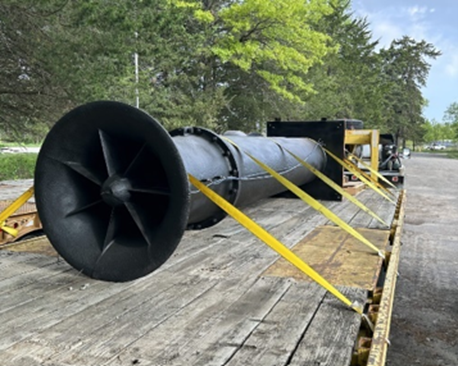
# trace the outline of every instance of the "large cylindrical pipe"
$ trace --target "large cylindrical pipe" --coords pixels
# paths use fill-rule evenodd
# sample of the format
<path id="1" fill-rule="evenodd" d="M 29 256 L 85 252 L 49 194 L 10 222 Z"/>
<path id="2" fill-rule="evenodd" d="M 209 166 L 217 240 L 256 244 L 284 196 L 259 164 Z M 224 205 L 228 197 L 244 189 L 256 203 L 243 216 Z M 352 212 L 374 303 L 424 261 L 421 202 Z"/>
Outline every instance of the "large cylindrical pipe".
<path id="1" fill-rule="evenodd" d="M 310 139 L 298 138 L 274 138 L 270 139 L 260 136 L 249 136 L 239 131 L 230 133 L 220 136 L 206 129 L 194 128 L 182 128 L 171 132 L 172 136 L 185 167 L 186 171 L 210 185 L 213 190 L 238 207 L 242 207 L 266 197 L 274 195 L 284 191 L 285 187 L 252 160 L 245 152 L 253 155 L 297 185 L 302 185 L 314 179 L 314 175 L 299 164 L 297 160 L 281 147 L 284 147 L 319 169 L 325 168 L 326 156 L 320 145 Z M 202 193 L 191 187 L 190 213 L 189 213 L 187 229 L 199 229 L 213 225 L 225 216 L 224 212 L 205 197 Z"/>
<path id="2" fill-rule="evenodd" d="M 236 205 L 243 206 L 285 190 L 283 186 L 265 172 L 245 154 L 223 138 L 208 130 L 200 128 L 186 128 L 173 131 L 172 136 L 156 121 L 141 110 L 117 102 L 94 102 L 74 109 L 59 120 L 46 137 L 38 158 L 35 175 L 35 191 L 37 207 L 45 232 L 58 253 L 74 267 L 91 277 L 111 281 L 127 281 L 146 275 L 161 266 L 175 250 L 186 228 L 195 229 L 211 226 L 223 218 L 225 213 L 188 183 L 187 172 L 210 185 L 212 189 Z M 313 175 L 276 144 L 281 144 L 319 169 L 324 168 L 326 157 L 318 143 L 308 139 L 279 138 L 273 139 L 232 133 L 229 138 L 243 150 L 249 152 L 298 185 L 302 185 L 313 179 Z"/>

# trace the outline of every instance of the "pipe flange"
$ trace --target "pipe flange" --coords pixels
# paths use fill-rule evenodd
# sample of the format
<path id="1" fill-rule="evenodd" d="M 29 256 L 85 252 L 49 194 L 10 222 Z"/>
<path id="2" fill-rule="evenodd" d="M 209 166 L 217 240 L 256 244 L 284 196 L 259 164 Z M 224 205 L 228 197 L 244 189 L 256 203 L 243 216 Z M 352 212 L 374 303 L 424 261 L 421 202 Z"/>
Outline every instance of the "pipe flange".
<path id="1" fill-rule="evenodd" d="M 233 179 L 230 180 L 230 187 L 227 196 L 223 197 L 233 205 L 238 197 L 239 189 L 240 170 L 237 164 L 237 162 L 231 150 L 226 142 L 216 133 L 208 129 L 200 127 L 184 127 L 173 130 L 169 132 L 172 137 L 176 136 L 197 135 L 212 143 L 216 144 L 220 150 L 228 165 L 229 176 Z M 187 225 L 187 230 L 193 230 L 206 228 L 215 225 L 227 216 L 226 212 L 220 209 L 217 214 L 199 222 Z M 205 179 L 202 183 L 208 183 Z"/>

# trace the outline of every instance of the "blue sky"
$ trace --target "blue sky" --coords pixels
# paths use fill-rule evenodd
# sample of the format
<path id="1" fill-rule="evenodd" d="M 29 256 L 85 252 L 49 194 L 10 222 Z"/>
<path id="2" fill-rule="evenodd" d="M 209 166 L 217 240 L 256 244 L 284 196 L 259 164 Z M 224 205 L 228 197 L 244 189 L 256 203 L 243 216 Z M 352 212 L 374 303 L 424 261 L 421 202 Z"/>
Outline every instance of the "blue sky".
<path id="1" fill-rule="evenodd" d="M 434 119 L 440 122 L 448 106 L 453 102 L 458 102 L 458 0 L 383 0 L 353 0 L 352 5 L 354 13 L 359 16 L 366 17 L 371 25 L 374 38 L 379 39 L 381 47 L 388 47 L 392 40 L 407 35 L 419 41 L 423 39 L 435 45 L 443 53 L 440 57 L 430 62 L 432 66 L 430 72 L 427 86 L 423 91 L 424 96 L 428 99 L 429 104 L 424 111 L 424 116 L 430 120 Z"/>

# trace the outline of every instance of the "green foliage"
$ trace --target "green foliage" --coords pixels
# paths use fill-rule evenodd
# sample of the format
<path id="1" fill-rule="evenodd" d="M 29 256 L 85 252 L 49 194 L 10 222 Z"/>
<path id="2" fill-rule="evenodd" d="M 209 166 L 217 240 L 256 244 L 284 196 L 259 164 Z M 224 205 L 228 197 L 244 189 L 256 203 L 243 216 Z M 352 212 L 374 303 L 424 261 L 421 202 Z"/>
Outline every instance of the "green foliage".
<path id="1" fill-rule="evenodd" d="M 453 102 L 447 109 L 445 112 L 444 117 L 444 121 L 445 121 L 450 124 L 450 127 L 453 132 L 453 139 L 454 139 L 458 140 L 458 104 L 457 102 Z"/>
<path id="2" fill-rule="evenodd" d="M 452 151 L 447 151 L 447 157 L 450 158 L 454 159 L 458 159 L 458 150 L 450 150 Z"/>
<path id="3" fill-rule="evenodd" d="M 28 153 L 22 154 L 6 154 L 0 154 L 0 181 L 7 180 L 28 179 L 33 178 L 37 158 L 37 154 Z"/>
<path id="4" fill-rule="evenodd" d="M 439 123 L 434 120 L 430 121 L 426 121 L 422 126 L 423 130 L 423 141 L 429 143 L 447 140 L 455 140 L 456 138 L 454 129 L 452 124 L 448 123 Z"/>
<path id="5" fill-rule="evenodd" d="M 380 53 L 383 63 L 384 79 L 389 91 L 386 96 L 384 113 L 386 126 L 396 135 L 398 139 L 404 140 L 406 138 L 416 141 L 420 138 L 424 120 L 422 116 L 422 110 L 426 103 L 422 95 L 421 87 L 426 86 L 427 77 L 430 69 L 430 65 L 425 59 L 436 59 L 441 53 L 433 45 L 423 40 L 418 42 L 406 36 L 399 40 L 395 40 L 388 49 L 382 49 Z"/>
<path id="6" fill-rule="evenodd" d="M 331 39 L 326 35 L 313 29 L 323 16 L 331 12 L 331 8 L 323 0 L 312 0 L 306 3 L 300 0 L 246 0 L 242 2 L 231 2 L 229 6 L 221 8 L 215 18 L 215 25 L 218 29 L 217 39 L 211 49 L 223 64 L 230 62 L 246 72 L 254 72 L 267 81 L 271 88 L 282 97 L 299 102 L 303 100 L 303 96 L 309 94 L 312 90 L 312 84 L 307 82 L 304 76 L 309 68 L 315 64 L 321 63 L 322 59 L 330 50 L 327 42 Z"/>
<path id="7" fill-rule="evenodd" d="M 447 109 L 445 112 L 444 117 L 444 121 L 454 124 L 458 123 L 458 102 L 453 102 Z"/>
<path id="8" fill-rule="evenodd" d="M 79 104 L 100 99 L 118 100 L 134 105 L 138 96 L 141 107 L 155 117 L 169 129 L 185 125 L 199 125 L 217 130 L 236 129 L 263 131 L 265 121 L 279 117 L 285 120 L 298 120 L 328 118 L 353 118 L 365 121 L 365 127 L 378 128 L 418 142 L 428 130 L 422 115 L 425 102 L 420 89 L 425 86 L 430 66 L 427 61 L 441 54 L 429 43 L 405 37 L 394 41 L 389 48 L 379 50 L 377 42 L 373 41 L 368 20 L 352 14 L 350 0 L 204 0 L 87 0 L 83 2 L 54 0 L 5 0 L 0 5 L 0 131 L 3 138 L 34 142 L 41 141 L 48 128 L 67 110 Z M 135 72 L 134 54 L 138 55 L 138 76 Z M 458 131 L 458 124 L 450 120 L 450 125 Z"/>
<path id="9" fill-rule="evenodd" d="M 53 13 L 62 9 L 55 1 L 43 1 L 37 2 L 29 0 L 20 1 L 6 0 L 0 3 L 0 129 L 3 137 L 20 139 L 24 132 L 30 134 L 36 124 L 47 125 L 46 131 L 53 120 L 60 115 L 66 103 L 65 90 L 59 83 L 54 82 L 52 72 L 53 61 L 48 53 L 55 45 L 53 39 L 47 36 L 46 30 Z M 44 134 L 37 138 L 42 139 Z"/>
<path id="10" fill-rule="evenodd" d="M 372 37 L 367 20 L 355 17 L 350 11 L 350 1 L 333 1 L 333 7 L 334 11 L 325 17 L 319 25 L 319 30 L 329 35 L 333 39 L 332 44 L 338 52 L 328 54 L 324 61 L 324 65 L 318 65 L 312 68 L 309 76 L 315 87 L 316 93 L 308 98 L 305 107 L 299 110 L 299 115 L 309 119 L 324 117 L 331 119 L 340 118 L 356 118 L 365 121 L 367 126 L 376 127 L 380 122 L 380 101 L 384 92 L 380 78 L 381 67 L 376 50 L 377 42 L 372 41 Z"/>

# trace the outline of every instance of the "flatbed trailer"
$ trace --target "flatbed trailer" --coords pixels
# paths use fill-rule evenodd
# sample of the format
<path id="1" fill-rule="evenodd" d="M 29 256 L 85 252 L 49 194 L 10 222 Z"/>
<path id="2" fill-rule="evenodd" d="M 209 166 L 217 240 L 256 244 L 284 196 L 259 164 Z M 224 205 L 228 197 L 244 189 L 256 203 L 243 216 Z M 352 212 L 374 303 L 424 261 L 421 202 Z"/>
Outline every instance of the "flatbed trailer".
<path id="1" fill-rule="evenodd" d="M 387 252 L 385 260 L 375 254 L 300 200 L 283 198 L 270 198 L 244 209 L 245 213 L 274 235 L 352 300 L 365 304 L 366 313 L 375 327 L 372 331 L 360 315 L 302 274 L 230 217 L 207 229 L 186 232 L 178 248 L 169 261 L 152 274 L 131 282 L 113 283 L 94 280 L 80 274 L 52 252 L 46 237 L 23 242 L 0 251 L 0 289 L 1 297 L 0 318 L 0 360 L 3 365 L 152 365 L 228 365 L 303 365 L 338 366 L 361 365 L 380 366 L 384 364 L 389 341 L 389 331 L 399 258 L 405 199 L 405 191 L 396 191 L 397 206 L 392 204 L 373 191 L 365 189 L 356 196 L 392 227 L 387 228 L 348 201 L 322 203 L 345 221 L 362 232 L 374 245 Z"/>

